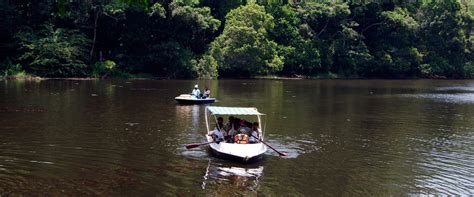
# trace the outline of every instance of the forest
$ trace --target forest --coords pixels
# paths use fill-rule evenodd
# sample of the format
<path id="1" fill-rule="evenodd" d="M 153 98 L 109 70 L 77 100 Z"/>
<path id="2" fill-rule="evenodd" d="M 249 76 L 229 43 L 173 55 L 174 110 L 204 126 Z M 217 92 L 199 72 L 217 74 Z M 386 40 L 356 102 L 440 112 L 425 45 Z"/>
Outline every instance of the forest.
<path id="1" fill-rule="evenodd" d="M 323 78 L 380 78 L 411 79 L 415 78 L 458 79 L 474 78 L 474 22 L 473 5 L 463 0 L 414 0 L 410 1 L 392 0 L 366 1 L 290 0 L 42 0 L 0 0 L 0 78 L 23 78 L 32 76 L 50 78 L 92 77 L 96 78 L 115 77 L 144 77 L 166 79 L 250 78 L 264 76 Z"/>

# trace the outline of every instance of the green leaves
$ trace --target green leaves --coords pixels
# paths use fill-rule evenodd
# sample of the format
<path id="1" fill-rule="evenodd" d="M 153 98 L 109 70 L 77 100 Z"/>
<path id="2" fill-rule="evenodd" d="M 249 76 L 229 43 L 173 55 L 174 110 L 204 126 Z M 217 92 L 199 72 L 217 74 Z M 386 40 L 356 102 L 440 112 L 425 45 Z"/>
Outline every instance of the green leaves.
<path id="1" fill-rule="evenodd" d="M 13 62 L 8 58 L 1 62 L 0 63 L 0 78 L 3 77 L 15 76 L 21 73 L 25 73 L 20 64 L 13 64 Z"/>
<path id="2" fill-rule="evenodd" d="M 415 19 L 410 16 L 407 10 L 399 7 L 398 7 L 394 9 L 396 10 L 390 11 L 385 11 L 381 13 L 382 19 L 388 25 L 396 27 L 402 27 L 404 31 L 416 30 L 419 26 L 417 21 L 415 21 Z"/>
<path id="3" fill-rule="evenodd" d="M 39 33 L 28 31 L 18 33 L 17 36 L 24 51 L 23 55 L 18 59 L 23 62 L 24 62 L 26 66 L 25 69 L 34 73 L 40 76 L 54 77 L 81 76 L 87 75 L 85 70 L 87 67 L 86 62 L 88 50 L 86 48 L 90 42 L 85 35 L 76 30 L 71 30 L 60 28 L 55 28 L 53 25 L 47 24 L 43 28 Z"/>
<path id="4" fill-rule="evenodd" d="M 211 33 L 217 30 L 220 25 L 220 21 L 212 17 L 210 13 L 210 9 L 208 7 L 198 8 L 187 6 L 177 6 L 172 10 L 171 14 L 173 18 L 176 25 L 183 25 L 190 26 L 190 30 L 196 32 L 203 31 L 207 31 Z"/>
<path id="5" fill-rule="evenodd" d="M 271 30 L 274 26 L 273 17 L 265 12 L 264 7 L 254 4 L 243 6 L 231 11 L 226 17 L 226 25 L 222 33 L 211 45 L 210 54 L 217 60 L 224 75 L 230 75 L 244 77 L 269 74 L 281 70 L 283 64 L 282 57 L 277 54 L 277 44 L 273 41 L 269 40 L 267 30 Z"/>
<path id="6" fill-rule="evenodd" d="M 275 0 L 113 0 L 81 1 L 49 0 L 41 1 L 26 0 L 22 1 L 0 1 L 0 62 L 10 56 L 13 65 L 23 65 L 22 69 L 43 76 L 99 76 L 121 71 L 137 73 L 151 73 L 158 77 L 179 78 L 249 77 L 271 74 L 288 75 L 395 78 L 428 77 L 447 77 L 452 78 L 473 77 L 474 41 L 474 15 L 458 0 L 405 2 L 397 1 L 372 1 L 368 2 L 354 1 L 321 1 L 317 0 L 299 1 Z M 111 67 L 104 59 L 112 61 L 117 64 Z M 90 43 L 89 39 L 94 39 L 94 47 Z"/>
<path id="7" fill-rule="evenodd" d="M 117 16 L 124 15 L 126 10 L 129 8 L 129 4 L 126 3 L 122 0 L 112 0 L 112 1 L 104 6 L 104 13 L 113 16 Z"/>
<path id="8" fill-rule="evenodd" d="M 151 7 L 148 13 L 150 17 L 151 16 L 158 16 L 162 18 L 165 18 L 166 16 L 166 11 L 162 6 L 160 3 L 154 3 Z"/>
<path id="9" fill-rule="evenodd" d="M 474 20 L 471 13 L 467 12 L 463 4 L 456 0 L 445 0 L 447 1 L 433 2 L 426 5 L 420 10 L 422 14 L 420 31 L 422 43 L 427 54 L 424 60 L 425 66 L 431 68 L 426 70 L 432 71 L 424 75 L 438 75 L 453 78 L 461 78 L 466 76 L 470 76 L 470 72 L 469 62 L 472 61 L 473 53 L 471 49 L 473 44 L 473 40 L 469 39 L 472 35 Z"/>
<path id="10" fill-rule="evenodd" d="M 218 74 L 217 67 L 218 69 L 218 64 L 216 60 L 211 56 L 206 54 L 202 58 L 198 60 L 197 65 L 197 70 L 198 78 L 203 79 L 212 79 L 217 78 Z"/>
<path id="11" fill-rule="evenodd" d="M 106 61 L 99 61 L 92 65 L 91 68 L 91 75 L 94 77 L 99 77 L 110 74 L 114 71 L 115 71 L 116 65 L 117 64 L 113 61 L 109 60 L 104 60 Z"/>

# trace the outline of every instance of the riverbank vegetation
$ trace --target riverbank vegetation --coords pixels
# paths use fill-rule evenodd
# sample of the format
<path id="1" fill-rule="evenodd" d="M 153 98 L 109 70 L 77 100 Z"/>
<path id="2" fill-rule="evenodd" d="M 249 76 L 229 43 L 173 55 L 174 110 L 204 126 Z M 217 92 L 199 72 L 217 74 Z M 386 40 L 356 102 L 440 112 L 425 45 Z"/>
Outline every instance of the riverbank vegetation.
<path id="1" fill-rule="evenodd" d="M 1 76 L 80 77 L 106 77 L 110 76 L 129 77 L 144 75 L 162 78 L 183 78 L 250 77 L 266 75 L 353 78 L 474 78 L 474 18 L 471 5 L 462 0 L 426 1 L 388 1 L 248 0 L 103 0 L 98 1 L 82 0 L 21 0 L 2 0 L 0 4 L 0 72 Z"/>

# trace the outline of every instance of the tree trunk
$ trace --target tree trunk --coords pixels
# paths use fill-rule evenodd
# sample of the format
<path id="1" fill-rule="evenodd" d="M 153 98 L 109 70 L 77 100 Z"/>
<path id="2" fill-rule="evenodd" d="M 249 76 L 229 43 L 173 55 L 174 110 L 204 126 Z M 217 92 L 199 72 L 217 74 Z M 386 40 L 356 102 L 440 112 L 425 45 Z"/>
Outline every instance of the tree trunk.
<path id="1" fill-rule="evenodd" d="M 95 47 L 97 36 L 97 25 L 99 17 L 100 11 L 100 10 L 101 9 L 97 8 L 94 24 L 94 31 L 93 36 L 92 47 L 90 53 L 90 61 L 91 63 L 93 58 Z"/>

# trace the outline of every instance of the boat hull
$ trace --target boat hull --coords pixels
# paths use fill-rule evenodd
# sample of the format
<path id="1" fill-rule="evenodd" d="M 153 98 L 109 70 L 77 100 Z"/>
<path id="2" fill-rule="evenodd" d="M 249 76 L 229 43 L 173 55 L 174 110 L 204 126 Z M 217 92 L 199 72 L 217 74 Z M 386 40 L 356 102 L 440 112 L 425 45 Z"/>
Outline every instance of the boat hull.
<path id="1" fill-rule="evenodd" d="M 209 146 L 212 155 L 219 158 L 241 163 L 254 163 L 259 161 L 263 159 L 264 154 L 267 150 L 267 148 L 264 144 L 260 143 L 252 144 L 239 144 L 222 142 L 219 144 L 215 143 L 211 143 Z M 214 141 L 210 136 L 206 136 L 208 142 Z"/>
<path id="2" fill-rule="evenodd" d="M 196 104 L 206 104 L 213 103 L 217 100 L 214 98 L 198 98 L 194 97 L 189 94 L 182 94 L 176 97 L 175 96 L 175 100 L 180 104 L 187 104 L 191 105 Z"/>
<path id="3" fill-rule="evenodd" d="M 242 157 L 230 154 L 224 153 L 214 149 L 215 148 L 209 147 L 211 154 L 218 158 L 232 161 L 240 163 L 255 163 L 259 161 L 263 160 L 264 156 L 263 158 L 264 154 L 263 153 L 249 158 L 245 157 Z"/>
<path id="4" fill-rule="evenodd" d="M 176 101 L 180 104 L 187 104 L 191 105 L 196 104 L 208 104 L 213 103 L 215 102 L 215 98 L 198 99 L 192 99 L 188 98 L 184 99 L 179 98 L 175 98 Z"/>

